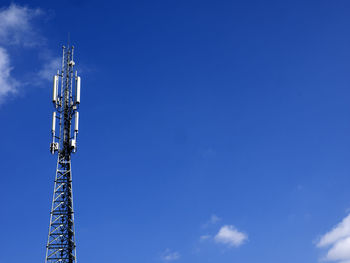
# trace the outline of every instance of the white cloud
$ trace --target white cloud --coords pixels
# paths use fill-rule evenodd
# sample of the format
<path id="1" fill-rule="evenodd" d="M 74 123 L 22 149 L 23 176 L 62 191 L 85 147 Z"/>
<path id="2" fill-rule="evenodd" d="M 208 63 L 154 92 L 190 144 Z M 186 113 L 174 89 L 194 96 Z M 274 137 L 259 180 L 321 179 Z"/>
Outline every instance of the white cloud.
<path id="1" fill-rule="evenodd" d="M 227 245 L 230 247 L 238 247 L 242 245 L 246 242 L 248 238 L 247 234 L 244 233 L 239 231 L 232 225 L 225 225 L 221 227 L 219 231 L 214 238 L 215 242 Z"/>
<path id="2" fill-rule="evenodd" d="M 38 72 L 39 77 L 45 80 L 47 80 L 51 81 L 53 77 L 53 76 L 57 71 L 57 70 L 61 68 L 61 58 L 57 57 L 58 58 L 53 58 L 47 59 L 47 60 L 44 64 L 43 68 Z"/>
<path id="3" fill-rule="evenodd" d="M 0 47 L 0 104 L 11 94 L 15 94 L 20 83 L 19 81 L 14 79 L 11 75 L 13 68 L 10 63 L 10 55 L 5 46 L 12 45 L 22 45 L 27 47 L 36 45 L 40 39 L 37 35 L 31 22 L 33 18 L 42 12 L 38 9 L 31 9 L 26 7 L 22 7 L 14 4 L 12 4 L 7 8 L 0 9 L 0 44 L 3 44 Z"/>
<path id="4" fill-rule="evenodd" d="M 335 243 L 334 246 L 331 247 L 327 254 L 326 259 L 330 261 L 341 261 L 350 260 L 350 237 L 347 238 L 343 239 L 342 239 Z"/>
<path id="5" fill-rule="evenodd" d="M 211 225 L 214 225 L 220 221 L 221 221 L 221 218 L 214 214 L 212 214 L 210 218 L 207 222 L 202 225 L 202 228 L 207 228 Z"/>
<path id="6" fill-rule="evenodd" d="M 0 9 L 0 43 L 8 45 L 16 45 L 31 46 L 40 45 L 43 40 L 43 38 L 37 33 L 33 24 L 33 19 L 43 12 L 39 9 L 32 9 L 24 6 L 20 6 L 15 4 L 11 4 L 8 8 L 4 8 Z"/>
<path id="7" fill-rule="evenodd" d="M 222 219 L 220 218 L 214 214 L 212 216 L 211 214 L 210 223 L 213 224 L 214 224 L 220 221 Z"/>
<path id="8" fill-rule="evenodd" d="M 161 259 L 166 262 L 178 260 L 180 258 L 180 254 L 177 252 L 173 252 L 169 249 L 166 249 L 161 255 Z"/>
<path id="9" fill-rule="evenodd" d="M 41 9 L 33 9 L 26 6 L 12 4 L 4 8 L 0 8 L 0 104 L 4 102 L 7 97 L 11 94 L 16 94 L 18 89 L 26 85 L 27 81 L 24 79 L 27 77 L 21 77 L 21 79 L 14 79 L 12 72 L 16 67 L 10 63 L 14 55 L 10 52 L 15 46 L 18 51 L 27 51 L 29 50 L 38 52 L 39 57 L 44 53 L 50 53 L 45 45 L 45 39 L 37 30 L 34 19 L 44 14 Z M 36 82 L 31 81 L 31 85 L 37 85 L 40 83 L 40 79 L 45 80 L 51 79 L 59 67 L 58 59 L 46 56 L 41 58 L 40 64 L 44 67 L 38 72 L 31 72 L 32 68 L 28 68 L 28 75 L 33 75 L 32 79 L 36 79 Z"/>
<path id="10" fill-rule="evenodd" d="M 12 78 L 10 74 L 12 69 L 10 63 L 10 61 L 9 56 L 7 52 L 4 48 L 0 47 L 0 103 L 2 103 L 5 98 L 9 95 L 11 94 L 15 94 L 17 91 L 17 87 L 18 83 Z"/>
<path id="11" fill-rule="evenodd" d="M 324 260 L 336 262 L 341 263 L 350 263 L 350 214 L 346 217 L 337 225 L 330 231 L 322 236 L 317 244 L 317 247 L 322 248 L 328 248 L 328 250 Z"/>
<path id="12" fill-rule="evenodd" d="M 341 223 L 340 223 L 336 226 L 330 231 L 321 237 L 320 240 L 317 245 L 318 247 L 322 247 L 333 244 L 339 240 L 346 237 L 350 236 L 350 213 L 348 216 L 343 219 Z"/>

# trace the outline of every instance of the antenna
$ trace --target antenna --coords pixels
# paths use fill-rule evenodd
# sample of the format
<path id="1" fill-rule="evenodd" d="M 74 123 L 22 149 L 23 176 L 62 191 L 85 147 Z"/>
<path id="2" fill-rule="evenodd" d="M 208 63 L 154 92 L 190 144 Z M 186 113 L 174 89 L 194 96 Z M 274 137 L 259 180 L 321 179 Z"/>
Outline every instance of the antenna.
<path id="1" fill-rule="evenodd" d="M 68 32 L 67 35 L 68 35 L 67 39 L 67 41 L 68 39 L 67 44 L 68 49 L 70 45 L 70 32 Z"/>
<path id="2" fill-rule="evenodd" d="M 58 153 L 58 158 L 51 212 L 46 254 L 45 263 L 76 263 L 76 250 L 74 224 L 73 197 L 72 184 L 71 161 L 71 154 L 76 152 L 77 148 L 77 141 L 79 122 L 79 114 L 81 79 L 74 69 L 75 63 L 73 59 L 74 51 L 74 47 L 70 46 L 69 39 L 70 37 L 68 32 L 68 47 L 62 46 L 62 67 L 53 78 L 53 87 L 52 102 L 55 110 L 52 115 L 52 141 L 50 145 L 50 150 L 52 154 Z M 74 126 L 71 125 L 74 119 Z"/>

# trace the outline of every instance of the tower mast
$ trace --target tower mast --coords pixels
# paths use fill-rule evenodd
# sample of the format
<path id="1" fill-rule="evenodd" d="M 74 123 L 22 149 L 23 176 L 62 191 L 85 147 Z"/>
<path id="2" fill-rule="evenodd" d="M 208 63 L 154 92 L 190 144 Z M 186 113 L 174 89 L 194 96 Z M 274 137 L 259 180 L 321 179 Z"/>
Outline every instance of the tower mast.
<path id="1" fill-rule="evenodd" d="M 62 67 L 53 78 L 53 95 L 52 100 L 55 110 L 53 113 L 52 128 L 52 141 L 50 145 L 50 150 L 52 154 L 58 153 L 57 166 L 52 204 L 46 254 L 45 263 L 53 263 L 57 262 L 64 263 L 77 263 L 74 223 L 73 196 L 72 183 L 71 160 L 71 153 L 76 153 L 76 144 L 78 132 L 80 95 L 81 80 L 74 69 L 75 64 L 73 59 L 74 51 L 74 46 L 68 47 L 63 46 L 62 63 Z M 58 123 L 57 136 L 56 133 L 56 124 Z M 74 118 L 74 127 L 71 126 Z"/>

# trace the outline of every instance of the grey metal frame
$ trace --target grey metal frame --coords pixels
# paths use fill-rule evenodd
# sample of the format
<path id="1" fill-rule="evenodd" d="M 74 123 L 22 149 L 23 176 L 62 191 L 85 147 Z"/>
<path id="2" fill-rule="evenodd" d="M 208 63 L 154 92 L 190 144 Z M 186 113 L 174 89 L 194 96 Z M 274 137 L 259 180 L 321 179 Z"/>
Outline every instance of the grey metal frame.
<path id="1" fill-rule="evenodd" d="M 62 62 L 62 69 L 56 73 L 61 80 L 60 92 L 54 104 L 57 114 L 57 118 L 59 122 L 59 136 L 55 136 L 55 131 L 53 131 L 53 143 L 51 143 L 51 153 L 58 152 L 57 168 L 56 173 L 51 211 L 45 263 L 70 263 L 77 262 L 74 223 L 73 194 L 72 185 L 71 157 L 71 153 L 76 151 L 76 146 L 72 147 L 72 140 L 76 141 L 78 131 L 72 131 L 72 119 L 79 106 L 79 102 L 75 100 L 76 93 L 73 89 L 77 76 L 77 72 L 74 76 L 74 64 L 73 57 L 74 47 L 63 47 Z M 58 143 L 54 143 L 57 138 Z"/>

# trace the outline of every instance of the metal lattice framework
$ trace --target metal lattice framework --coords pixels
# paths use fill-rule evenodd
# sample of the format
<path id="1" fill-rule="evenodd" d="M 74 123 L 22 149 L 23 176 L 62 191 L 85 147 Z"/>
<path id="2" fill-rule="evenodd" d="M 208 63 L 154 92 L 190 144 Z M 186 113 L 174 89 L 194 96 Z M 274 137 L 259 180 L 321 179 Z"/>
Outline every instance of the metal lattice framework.
<path id="1" fill-rule="evenodd" d="M 74 225 L 73 195 L 72 186 L 71 157 L 71 153 L 76 151 L 76 143 L 78 131 L 78 126 L 79 116 L 78 109 L 80 102 L 80 77 L 78 77 L 76 71 L 74 75 L 74 66 L 73 55 L 74 47 L 63 47 L 62 64 L 62 69 L 54 76 L 53 93 L 53 102 L 56 110 L 53 114 L 52 129 L 52 142 L 50 146 L 51 154 L 58 153 L 58 158 L 50 220 L 45 263 L 52 263 L 56 262 L 65 263 L 70 263 L 77 262 L 76 255 L 76 249 Z M 59 122 L 59 127 L 58 136 L 56 136 L 56 122 Z M 74 117 L 75 122 L 74 129 L 71 124 Z"/>

